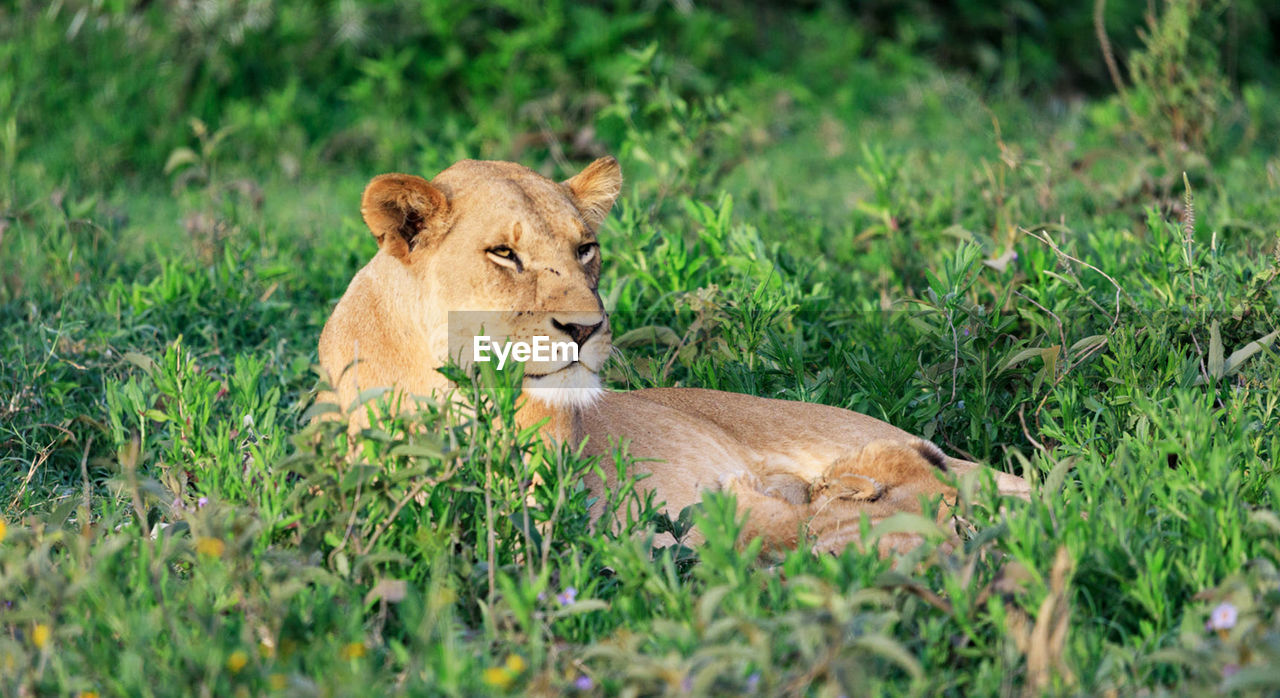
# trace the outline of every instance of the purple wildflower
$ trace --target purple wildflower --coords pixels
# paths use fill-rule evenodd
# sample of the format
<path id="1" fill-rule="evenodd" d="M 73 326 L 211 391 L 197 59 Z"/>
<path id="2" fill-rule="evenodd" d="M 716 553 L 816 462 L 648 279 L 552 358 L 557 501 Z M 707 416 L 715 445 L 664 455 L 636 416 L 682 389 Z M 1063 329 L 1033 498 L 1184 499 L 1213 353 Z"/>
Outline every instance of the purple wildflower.
<path id="1" fill-rule="evenodd" d="M 754 672 L 746 678 L 746 687 L 749 692 L 754 692 L 757 690 L 761 677 L 760 672 Z"/>
<path id="2" fill-rule="evenodd" d="M 575 603 L 577 594 L 577 589 L 571 586 L 564 589 L 565 590 L 556 596 L 556 600 L 560 605 L 565 606 Z"/>
<path id="3" fill-rule="evenodd" d="M 198 508 L 202 508 L 208 504 L 208 498 L 202 495 L 197 501 Z"/>
<path id="4" fill-rule="evenodd" d="M 588 691 L 594 688 L 594 682 L 589 676 L 581 675 L 575 679 L 573 684 L 575 688 L 580 691 Z"/>
<path id="5" fill-rule="evenodd" d="M 1235 626 L 1238 619 L 1238 611 L 1235 606 L 1228 602 L 1223 602 L 1214 608 L 1211 613 L 1209 619 L 1206 623 L 1206 629 L 1213 630 L 1227 630 Z"/>

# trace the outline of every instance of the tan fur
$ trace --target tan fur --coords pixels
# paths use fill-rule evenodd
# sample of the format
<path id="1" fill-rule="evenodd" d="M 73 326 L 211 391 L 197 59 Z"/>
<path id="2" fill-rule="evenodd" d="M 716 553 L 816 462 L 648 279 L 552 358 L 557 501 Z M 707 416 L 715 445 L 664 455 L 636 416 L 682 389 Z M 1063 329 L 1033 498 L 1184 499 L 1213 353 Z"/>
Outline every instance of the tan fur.
<path id="1" fill-rule="evenodd" d="M 449 354 L 449 335 L 475 329 L 449 326 L 450 310 L 502 311 L 501 328 L 487 327 L 521 339 L 540 334 L 563 340 L 572 334 L 563 328 L 600 326 L 580 346 L 579 364 L 526 364 L 525 401 L 517 416 L 522 425 L 549 418 L 544 436 L 576 443 L 587 437 L 587 453 L 609 457 L 620 440 L 651 476 L 639 482 L 672 517 L 711 490 L 732 490 L 747 520 L 743 541 L 760 536 L 771 551 L 795 548 L 804 536 L 815 540 L 815 550 L 837 551 L 856 539 L 864 512 L 874 523 L 898 512 L 919 512 L 922 494 L 954 502 L 955 490 L 943 479 L 977 470 L 981 466 L 943 456 L 935 446 L 879 420 L 840 408 L 689 388 L 667 388 L 608 394 L 598 390 L 598 374 L 611 348 L 608 321 L 596 289 L 600 267 L 599 249 L 588 260 L 582 256 L 621 189 L 621 176 L 615 159 L 602 157 L 573 178 L 558 184 L 513 163 L 462 161 L 428 181 L 408 175 L 384 175 L 373 179 L 363 195 L 362 214 L 379 243 L 379 253 L 357 274 L 323 330 L 319 358 L 336 390 L 319 398 L 348 407 L 362 389 L 390 386 L 410 395 L 441 395 L 450 385 L 437 371 Z M 1022 478 L 993 472 L 1001 492 L 1026 497 L 1030 489 Z M 599 516 L 608 482 L 587 478 Z M 913 544 L 912 536 L 884 538 L 881 551 Z M 492 252 L 502 245 L 520 259 L 519 267 Z M 364 411 L 355 412 L 352 425 L 365 423 Z"/>

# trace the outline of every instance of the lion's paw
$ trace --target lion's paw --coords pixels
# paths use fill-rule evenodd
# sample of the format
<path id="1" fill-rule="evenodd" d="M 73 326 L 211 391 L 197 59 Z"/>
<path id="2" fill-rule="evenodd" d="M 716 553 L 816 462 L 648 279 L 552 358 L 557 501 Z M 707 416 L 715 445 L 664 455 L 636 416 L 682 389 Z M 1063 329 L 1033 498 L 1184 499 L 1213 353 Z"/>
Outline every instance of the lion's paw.
<path id="1" fill-rule="evenodd" d="M 858 457 L 839 460 L 810 486 L 810 502 L 821 503 L 833 500 L 854 501 L 873 501 L 882 496 L 887 488 L 887 484 L 866 473 L 860 471 Z"/>
<path id="2" fill-rule="evenodd" d="M 932 479 L 936 470 L 945 468 L 945 461 L 935 446 L 924 441 L 913 442 L 873 441 L 855 454 L 836 461 L 811 487 L 811 500 L 817 502 L 828 500 L 840 500 L 854 502 L 878 501 L 890 488 L 921 479 Z"/>
<path id="3" fill-rule="evenodd" d="M 726 491 L 740 494 L 745 493 L 757 494 L 762 492 L 763 484 L 758 476 L 748 471 L 734 471 L 720 475 L 717 483 L 720 491 Z"/>

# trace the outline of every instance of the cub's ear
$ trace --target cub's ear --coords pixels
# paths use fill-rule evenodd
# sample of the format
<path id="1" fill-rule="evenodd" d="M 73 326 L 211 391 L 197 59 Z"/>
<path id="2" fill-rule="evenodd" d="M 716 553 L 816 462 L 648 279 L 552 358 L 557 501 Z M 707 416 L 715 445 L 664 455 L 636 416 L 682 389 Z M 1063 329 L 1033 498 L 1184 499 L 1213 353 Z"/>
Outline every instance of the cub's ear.
<path id="1" fill-rule="evenodd" d="M 605 219 L 621 190 L 622 177 L 618 161 L 610 155 L 596 160 L 576 175 L 562 183 L 568 190 L 588 225 L 595 229 Z"/>
<path id="2" fill-rule="evenodd" d="M 432 233 L 439 230 L 448 212 L 449 202 L 443 193 L 420 176 L 393 173 L 381 175 L 372 179 L 365 189 L 362 197 L 361 212 L 364 220 L 377 240 L 380 248 L 389 254 L 403 261 L 410 251 L 429 242 Z"/>

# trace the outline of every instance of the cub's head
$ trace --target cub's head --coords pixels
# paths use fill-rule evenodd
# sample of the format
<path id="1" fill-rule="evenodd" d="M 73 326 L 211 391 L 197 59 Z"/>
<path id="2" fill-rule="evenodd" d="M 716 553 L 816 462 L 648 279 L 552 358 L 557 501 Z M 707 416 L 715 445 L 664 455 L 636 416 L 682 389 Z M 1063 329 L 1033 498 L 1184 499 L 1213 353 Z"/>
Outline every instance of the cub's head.
<path id="1" fill-rule="evenodd" d="M 621 174 L 616 159 L 606 156 L 564 182 L 554 182 L 516 163 L 469 161 L 458 162 L 429 181 L 413 175 L 388 174 L 375 177 L 363 192 L 361 215 L 379 243 L 380 255 L 396 260 L 380 264 L 396 277 L 397 304 L 409 327 L 407 340 L 424 346 L 406 348 L 427 354 L 421 358 L 433 370 L 452 358 L 465 367 L 473 361 L 486 360 L 508 363 L 521 358 L 525 367 L 524 391 L 532 398 L 554 406 L 587 404 L 601 393 L 599 373 L 611 350 L 609 322 L 597 290 L 601 265 L 597 231 L 621 190 Z M 533 350 L 523 360 L 521 344 Z"/>

